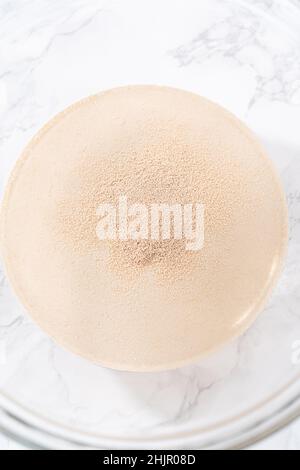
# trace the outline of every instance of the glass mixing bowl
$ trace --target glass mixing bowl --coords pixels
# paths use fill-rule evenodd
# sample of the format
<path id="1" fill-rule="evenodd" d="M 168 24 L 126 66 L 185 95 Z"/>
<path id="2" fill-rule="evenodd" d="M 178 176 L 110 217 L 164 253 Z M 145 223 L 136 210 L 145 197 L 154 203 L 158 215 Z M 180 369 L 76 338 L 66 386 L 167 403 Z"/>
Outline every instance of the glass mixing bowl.
<path id="1" fill-rule="evenodd" d="M 288 423 L 300 414 L 300 59 L 300 3 L 296 1 L 172 0 L 146 2 L 138 0 L 82 1 L 44 0 L 40 2 L 24 2 L 16 7 L 5 1 L 0 4 L 0 108 L 1 117 L 0 140 L 0 171 L 1 195 L 10 169 L 30 137 L 54 114 L 78 99 L 106 88 L 127 84 L 146 83 L 174 86 L 199 93 L 228 108 L 245 122 L 260 138 L 278 169 L 287 195 L 290 223 L 289 249 L 284 271 L 268 305 L 248 332 L 217 353 L 196 364 L 173 371 L 156 373 L 129 373 L 110 370 L 94 365 L 58 347 L 31 321 L 13 294 L 2 269 L 0 279 L 0 427 L 2 431 L 32 448 L 136 448 L 191 448 L 221 449 L 245 447 Z"/>

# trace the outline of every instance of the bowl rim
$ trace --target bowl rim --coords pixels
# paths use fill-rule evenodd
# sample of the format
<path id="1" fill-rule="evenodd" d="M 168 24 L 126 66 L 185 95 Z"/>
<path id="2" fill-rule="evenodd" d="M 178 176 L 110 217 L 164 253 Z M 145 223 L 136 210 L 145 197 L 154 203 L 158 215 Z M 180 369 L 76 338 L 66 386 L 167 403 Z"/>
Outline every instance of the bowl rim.
<path id="1" fill-rule="evenodd" d="M 300 416 L 300 374 L 297 374 L 293 379 L 267 398 L 246 410 L 214 426 L 212 425 L 205 430 L 200 428 L 191 429 L 186 432 L 182 431 L 173 434 L 159 435 L 148 437 L 137 437 L 112 436 L 82 432 L 48 419 L 31 410 L 27 409 L 11 398 L 0 392 L 0 430 L 7 436 L 22 445 L 28 446 L 34 450 L 43 449 L 124 449 L 181 449 L 236 450 L 248 447 L 280 430 Z"/>

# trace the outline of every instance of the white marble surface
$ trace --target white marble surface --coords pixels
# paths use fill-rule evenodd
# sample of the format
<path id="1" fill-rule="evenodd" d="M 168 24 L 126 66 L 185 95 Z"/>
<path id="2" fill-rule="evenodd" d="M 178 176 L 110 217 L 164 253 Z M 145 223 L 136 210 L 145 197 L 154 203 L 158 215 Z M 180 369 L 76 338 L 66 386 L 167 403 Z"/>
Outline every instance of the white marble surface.
<path id="1" fill-rule="evenodd" d="M 280 283 L 269 305 L 250 331 L 219 354 L 197 365 L 170 373 L 144 375 L 117 373 L 92 366 L 55 346 L 31 321 L 16 301 L 1 270 L 0 295 L 0 344 L 4 344 L 7 356 L 0 364 L 0 390 L 47 416 L 87 430 L 117 433 L 156 433 L 162 429 L 174 430 L 227 417 L 238 413 L 264 399 L 299 373 L 299 364 L 292 364 L 293 344 L 300 339 L 299 295 L 300 249 L 300 136 L 299 132 L 300 110 L 300 5 L 298 0 L 241 0 L 237 1 L 221 0 L 151 0 L 0 0 L 0 194 L 9 171 L 23 147 L 45 121 L 74 101 L 103 89 L 130 83 L 155 83 L 180 87 L 200 93 L 227 107 L 246 122 L 262 139 L 281 174 L 288 198 L 291 227 L 291 240 L 287 266 Z M 253 447 L 260 448 L 300 449 L 300 423 L 294 423 L 279 433 Z M 19 448 L 16 443 L 0 435 L 0 448 Z"/>

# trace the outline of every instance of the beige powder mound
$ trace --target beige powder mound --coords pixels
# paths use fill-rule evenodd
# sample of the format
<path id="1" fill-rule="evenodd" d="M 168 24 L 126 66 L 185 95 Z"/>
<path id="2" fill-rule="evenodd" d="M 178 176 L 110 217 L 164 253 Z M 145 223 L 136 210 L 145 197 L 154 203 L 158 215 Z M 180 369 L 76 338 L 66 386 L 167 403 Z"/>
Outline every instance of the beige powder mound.
<path id="1" fill-rule="evenodd" d="M 241 333 L 251 324 L 262 307 L 279 273 L 287 238 L 287 216 L 284 198 L 279 182 L 270 162 L 255 139 L 242 123 L 220 107 L 196 95 L 178 90 L 152 86 L 134 86 L 108 91 L 79 102 L 54 118 L 33 140 L 21 157 L 8 184 L 2 211 L 2 252 L 12 285 L 34 320 L 61 345 L 93 361 L 113 368 L 144 371 L 177 367 L 216 349 L 230 339 Z M 100 203 L 117 203 L 119 195 L 127 195 L 129 203 L 202 203 L 205 207 L 205 245 L 201 251 L 186 251 L 184 240 L 99 241 L 95 232 L 99 218 L 95 212 Z"/>

